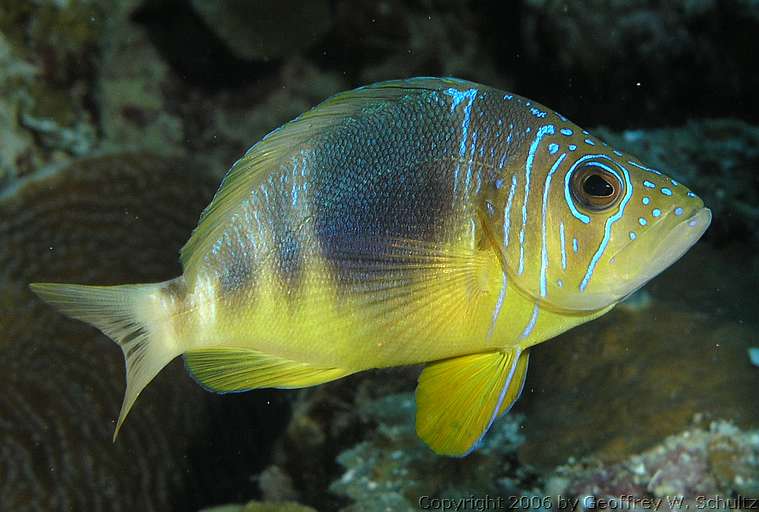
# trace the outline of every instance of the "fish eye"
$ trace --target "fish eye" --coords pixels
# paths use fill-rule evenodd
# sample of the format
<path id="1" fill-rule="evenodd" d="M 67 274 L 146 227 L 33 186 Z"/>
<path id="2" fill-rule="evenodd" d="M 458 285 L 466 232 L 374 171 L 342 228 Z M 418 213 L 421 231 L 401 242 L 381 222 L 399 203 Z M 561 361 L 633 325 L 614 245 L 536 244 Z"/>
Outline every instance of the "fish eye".
<path id="1" fill-rule="evenodd" d="M 606 167 L 591 162 L 581 167 L 574 172 L 571 182 L 572 195 L 577 203 L 591 211 L 601 211 L 609 208 L 616 203 L 622 192 L 622 184 L 616 175 Z"/>

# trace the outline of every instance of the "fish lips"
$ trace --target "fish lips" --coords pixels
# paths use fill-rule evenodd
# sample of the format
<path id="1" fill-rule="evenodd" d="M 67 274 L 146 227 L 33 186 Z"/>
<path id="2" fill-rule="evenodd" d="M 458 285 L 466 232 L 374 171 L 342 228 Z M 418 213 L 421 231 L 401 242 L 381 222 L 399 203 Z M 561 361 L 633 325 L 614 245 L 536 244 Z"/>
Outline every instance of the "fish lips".
<path id="1" fill-rule="evenodd" d="M 640 269 L 624 280 L 627 290 L 619 296 L 626 296 L 637 290 L 678 260 L 699 240 L 709 226 L 712 218 L 711 209 L 704 207 L 699 207 L 691 214 L 673 226 L 668 226 L 668 219 L 673 213 L 671 212 L 652 227 L 667 231 L 660 233 L 651 232 L 646 235 L 653 237 L 651 244 L 637 247 L 644 241 L 642 237 L 625 245 L 610 261 L 612 265 L 630 270 Z"/>

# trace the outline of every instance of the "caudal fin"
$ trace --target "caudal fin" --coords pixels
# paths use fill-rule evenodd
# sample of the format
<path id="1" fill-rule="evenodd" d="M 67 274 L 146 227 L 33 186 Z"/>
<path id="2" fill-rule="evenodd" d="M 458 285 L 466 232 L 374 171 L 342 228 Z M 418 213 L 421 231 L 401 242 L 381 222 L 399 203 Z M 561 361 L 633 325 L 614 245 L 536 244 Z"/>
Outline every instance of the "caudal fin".
<path id="1" fill-rule="evenodd" d="M 124 353 L 126 368 L 126 390 L 113 438 L 114 442 L 125 418 L 140 393 L 162 368 L 181 352 L 167 322 L 169 316 L 161 300 L 161 290 L 168 283 L 108 286 L 95 286 L 47 283 L 34 283 L 29 286 L 38 296 L 68 316 L 84 321 L 96 327 L 119 345 Z"/>

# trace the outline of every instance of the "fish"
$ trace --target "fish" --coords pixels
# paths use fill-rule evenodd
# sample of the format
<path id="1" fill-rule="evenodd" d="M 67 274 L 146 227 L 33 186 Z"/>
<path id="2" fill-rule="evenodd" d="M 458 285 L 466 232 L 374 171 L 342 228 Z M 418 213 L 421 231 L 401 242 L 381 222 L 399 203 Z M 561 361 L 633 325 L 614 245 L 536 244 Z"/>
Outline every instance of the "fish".
<path id="1" fill-rule="evenodd" d="M 422 77 L 380 82 L 337 94 L 264 137 L 233 164 L 179 255 L 184 274 L 166 282 L 109 286 L 33 283 L 31 289 L 66 315 L 92 324 L 120 345 L 125 358 L 127 385 L 113 440 L 141 391 L 167 363 L 182 354 L 188 372 L 205 389 L 223 394 L 262 388 L 303 388 L 328 382 L 369 369 L 424 364 L 416 391 L 416 429 L 420 438 L 437 454 L 462 458 L 480 446 L 493 421 L 507 412 L 522 393 L 531 347 L 602 315 L 676 261 L 703 235 L 711 221 L 711 212 L 694 192 L 659 170 L 607 145 L 563 116 L 530 99 L 457 78 Z"/>

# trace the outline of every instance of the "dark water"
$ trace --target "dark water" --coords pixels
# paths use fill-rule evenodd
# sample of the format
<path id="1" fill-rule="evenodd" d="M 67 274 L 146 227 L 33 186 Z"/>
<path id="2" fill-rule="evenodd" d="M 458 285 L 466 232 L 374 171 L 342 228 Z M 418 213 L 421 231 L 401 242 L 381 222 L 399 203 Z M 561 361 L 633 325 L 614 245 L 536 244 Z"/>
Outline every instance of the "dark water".
<path id="1" fill-rule="evenodd" d="M 750 0 L 653 2 L 649 1 L 355 1 L 45 0 L 38 2 L 0 1 L 0 390 L 0 510 L 192 510 L 257 500 L 245 510 L 419 510 L 459 504 L 464 509 L 573 508 L 578 497 L 661 499 L 661 510 L 678 506 L 666 499 L 682 495 L 692 505 L 712 506 L 700 496 L 721 496 L 729 508 L 747 508 L 759 494 L 759 368 L 751 363 L 748 349 L 759 346 L 759 234 L 759 75 L 755 63 L 759 42 L 759 3 Z M 266 133 L 338 91 L 381 80 L 423 75 L 461 77 L 515 92 L 547 105 L 621 149 L 627 150 L 695 189 L 715 216 L 700 244 L 633 298 L 605 316 L 535 348 L 522 400 L 495 426 L 482 449 L 463 460 L 435 456 L 415 437 L 413 396 L 419 368 L 371 371 L 312 389 L 217 396 L 199 389 L 176 360 L 142 395 L 115 446 L 110 440 L 124 385 L 122 355 L 105 337 L 86 325 L 65 319 L 30 295 L 27 283 L 42 280 L 106 284 L 164 280 L 180 273 L 177 255 L 228 166 Z"/>

